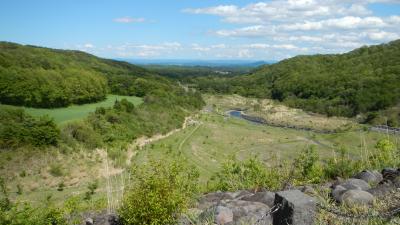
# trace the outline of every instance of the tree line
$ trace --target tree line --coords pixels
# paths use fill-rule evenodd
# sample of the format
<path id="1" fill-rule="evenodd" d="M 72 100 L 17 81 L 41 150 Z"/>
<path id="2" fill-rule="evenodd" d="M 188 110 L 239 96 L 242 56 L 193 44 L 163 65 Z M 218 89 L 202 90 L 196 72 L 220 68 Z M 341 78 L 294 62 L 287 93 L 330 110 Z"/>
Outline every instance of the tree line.
<path id="1" fill-rule="evenodd" d="M 230 78 L 210 77 L 194 77 L 189 81 L 201 91 L 215 93 L 233 93 L 246 96 L 276 99 L 285 103 L 290 106 L 331 116 L 343 116 L 352 117 L 361 113 L 376 112 L 397 105 L 400 101 L 400 39 L 386 44 L 359 48 L 348 53 L 327 55 L 299 56 L 285 60 L 275 64 L 261 67 L 247 75 Z"/>

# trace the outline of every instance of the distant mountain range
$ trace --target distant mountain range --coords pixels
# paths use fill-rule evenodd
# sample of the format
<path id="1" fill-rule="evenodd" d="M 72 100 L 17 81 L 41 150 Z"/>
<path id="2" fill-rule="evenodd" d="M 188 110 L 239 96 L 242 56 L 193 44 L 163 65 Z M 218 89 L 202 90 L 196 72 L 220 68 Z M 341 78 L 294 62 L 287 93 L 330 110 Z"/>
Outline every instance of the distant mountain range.
<path id="1" fill-rule="evenodd" d="M 194 66 L 217 67 L 256 67 L 267 64 L 272 64 L 278 61 L 267 61 L 259 60 L 261 61 L 251 60 L 196 60 L 174 59 L 122 59 L 118 59 L 119 60 L 128 62 L 133 64 L 142 65 L 163 65 L 186 66 Z"/>

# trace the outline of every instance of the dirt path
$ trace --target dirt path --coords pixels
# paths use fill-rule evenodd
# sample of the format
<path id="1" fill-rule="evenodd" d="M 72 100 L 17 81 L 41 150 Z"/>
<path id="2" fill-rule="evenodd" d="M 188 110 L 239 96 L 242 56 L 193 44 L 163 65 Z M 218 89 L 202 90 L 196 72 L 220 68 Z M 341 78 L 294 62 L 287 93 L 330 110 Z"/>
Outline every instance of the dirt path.
<path id="1" fill-rule="evenodd" d="M 181 128 L 175 129 L 165 134 L 158 134 L 151 137 L 141 137 L 135 140 L 128 148 L 127 157 L 127 162 L 126 160 L 127 166 L 131 164 L 132 157 L 136 155 L 138 149 L 141 149 L 146 145 L 153 142 L 163 139 L 172 135 L 182 130 L 187 128 L 189 124 L 193 123 L 194 120 L 193 120 L 191 116 L 187 117 L 186 117 L 184 122 Z"/>
<path id="2" fill-rule="evenodd" d="M 133 157 L 137 154 L 138 150 L 142 149 L 146 145 L 155 141 L 157 141 L 170 136 L 186 128 L 191 124 L 197 122 L 192 119 L 192 116 L 190 116 L 185 118 L 184 122 L 181 128 L 175 129 L 165 134 L 157 134 L 151 137 L 141 137 L 137 139 L 128 146 L 127 155 L 126 165 L 130 165 Z M 117 175 L 122 173 L 125 169 L 120 168 L 116 168 L 108 158 L 106 149 L 95 149 L 105 163 L 106 164 L 99 172 L 101 176 L 106 177 Z"/>

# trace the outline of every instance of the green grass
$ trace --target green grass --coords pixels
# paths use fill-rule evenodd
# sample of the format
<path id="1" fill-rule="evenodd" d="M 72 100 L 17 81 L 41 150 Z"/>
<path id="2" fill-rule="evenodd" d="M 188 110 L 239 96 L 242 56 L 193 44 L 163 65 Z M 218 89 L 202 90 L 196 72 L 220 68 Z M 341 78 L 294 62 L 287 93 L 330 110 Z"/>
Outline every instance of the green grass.
<path id="1" fill-rule="evenodd" d="M 142 98 L 131 96 L 108 95 L 105 101 L 95 103 L 80 105 L 74 105 L 64 108 L 47 109 L 41 108 L 36 108 L 22 107 L 25 111 L 33 116 L 37 117 L 45 115 L 48 115 L 53 118 L 57 124 L 61 124 L 69 121 L 82 119 L 86 117 L 90 112 L 94 112 L 97 107 L 112 107 L 115 101 L 116 100 L 120 100 L 124 98 L 136 105 L 142 104 Z M 15 105 L 11 107 L 16 107 Z"/>
<path id="2" fill-rule="evenodd" d="M 298 156 L 299 152 L 303 149 L 309 146 L 314 145 L 319 154 L 322 159 L 334 156 L 334 150 L 344 146 L 348 149 L 351 156 L 355 158 L 360 157 L 365 149 L 369 150 L 373 149 L 377 141 L 385 137 L 385 134 L 365 131 L 350 131 L 342 133 L 332 134 L 323 134 L 300 130 L 273 127 L 253 124 L 243 120 L 235 118 L 230 118 L 212 113 L 201 115 L 199 119 L 202 125 L 194 125 L 189 127 L 166 138 L 148 145 L 135 156 L 134 161 L 139 164 L 145 162 L 150 158 L 155 158 L 162 159 L 168 156 L 168 152 L 174 152 L 182 154 L 188 159 L 188 161 L 199 169 L 201 176 L 201 180 L 205 182 L 210 178 L 213 173 L 217 171 L 226 160 L 233 156 L 241 160 L 246 159 L 253 155 L 258 155 L 264 162 L 269 163 L 272 156 L 278 157 L 278 160 L 291 160 Z M 392 139 L 400 137 L 391 136 Z M 393 141 L 398 144 L 398 139 Z"/>

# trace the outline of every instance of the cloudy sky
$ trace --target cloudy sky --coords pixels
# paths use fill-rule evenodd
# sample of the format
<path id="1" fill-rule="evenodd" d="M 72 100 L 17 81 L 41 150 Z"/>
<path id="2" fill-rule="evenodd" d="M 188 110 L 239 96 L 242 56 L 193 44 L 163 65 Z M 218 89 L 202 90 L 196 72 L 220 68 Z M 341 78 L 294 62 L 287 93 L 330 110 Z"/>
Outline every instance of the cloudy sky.
<path id="1" fill-rule="evenodd" d="M 345 52 L 364 45 L 379 44 L 400 38 L 400 0 L 273 0 L 267 1 L 245 0 L 145 0 L 19 0 L 0 0 L 0 40 L 58 48 L 82 50 L 103 57 L 116 58 L 185 59 L 239 59 L 278 60 L 301 54 L 330 53 L 338 53 Z"/>

